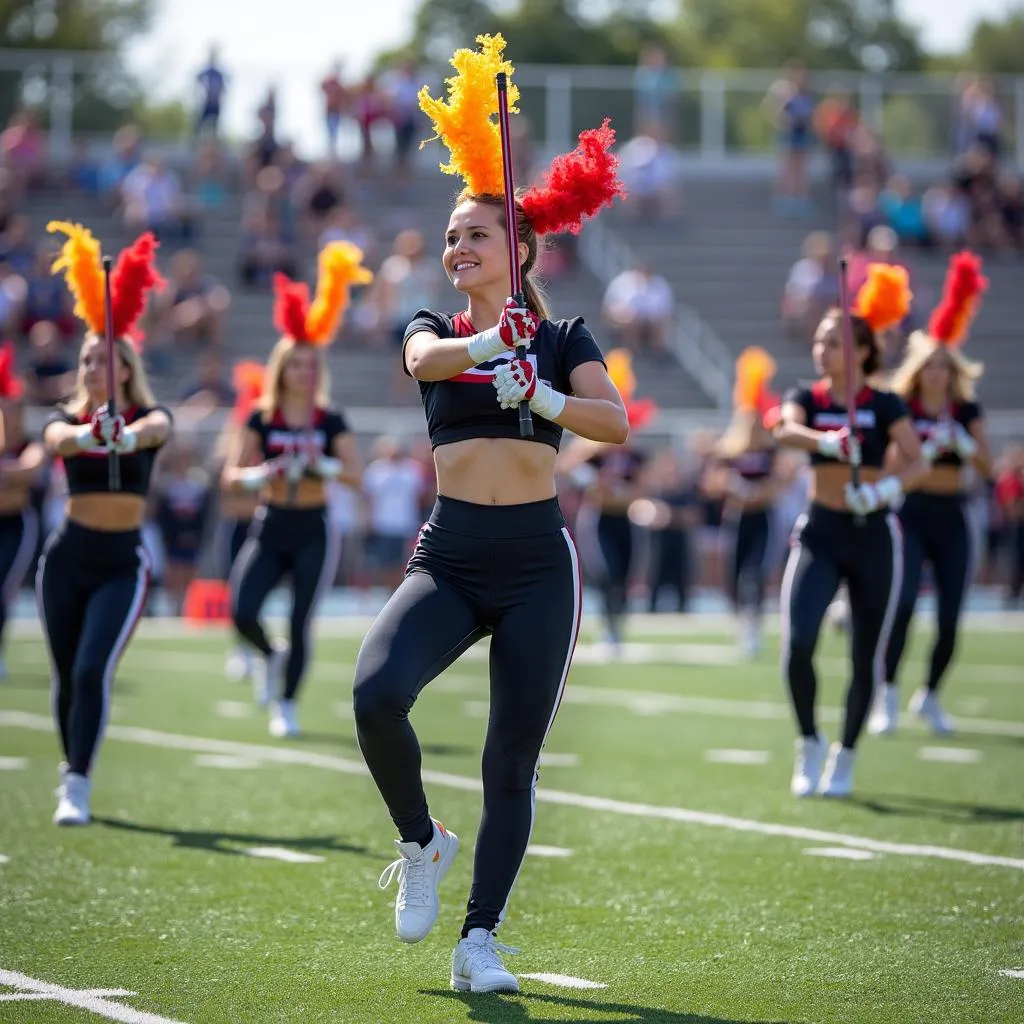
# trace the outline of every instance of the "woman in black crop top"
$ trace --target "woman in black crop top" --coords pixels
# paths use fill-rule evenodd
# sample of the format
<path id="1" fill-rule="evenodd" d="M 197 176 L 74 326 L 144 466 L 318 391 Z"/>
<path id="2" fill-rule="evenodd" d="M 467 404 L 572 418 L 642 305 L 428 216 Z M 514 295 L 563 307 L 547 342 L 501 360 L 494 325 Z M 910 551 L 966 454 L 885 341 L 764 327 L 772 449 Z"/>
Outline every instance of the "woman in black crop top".
<path id="1" fill-rule="evenodd" d="M 263 656 L 253 675 L 258 703 L 270 706 L 269 732 L 278 739 L 298 735 L 297 698 L 309 660 L 309 632 L 319 598 L 333 585 L 340 556 L 340 534 L 329 522 L 326 487 L 330 481 L 358 487 L 361 480 L 361 462 L 344 414 L 331 406 L 323 348 L 334 335 L 343 309 L 339 306 L 330 317 L 317 319 L 307 300 L 291 305 L 299 295 L 290 281 L 277 274 L 276 322 L 283 335 L 268 356 L 263 394 L 248 418 L 222 476 L 226 487 L 234 493 L 257 493 L 262 497 L 247 538 L 231 570 L 232 619 L 238 633 Z M 270 593 L 286 576 L 291 584 L 292 596 L 288 644 L 269 641 L 261 621 L 261 610 Z M 327 276 L 345 271 L 338 285 L 366 279 L 358 272 L 362 253 L 348 243 L 331 243 L 321 255 L 321 293 L 332 288 Z M 334 261 L 333 252 L 349 261 Z"/>
<path id="2" fill-rule="evenodd" d="M 425 310 L 408 326 L 402 355 L 405 370 L 419 382 L 433 447 L 439 499 L 418 538 L 405 578 L 364 639 L 355 671 L 354 708 L 360 748 L 399 832 L 397 861 L 381 876 L 382 887 L 399 875 L 395 915 L 398 938 L 413 943 L 427 936 L 438 913 L 437 886 L 455 857 L 459 839 L 430 817 L 420 771 L 420 749 L 407 715 L 423 688 L 479 639 L 490 636 L 491 711 L 483 758 L 484 812 L 478 835 L 468 910 L 452 965 L 452 986 L 473 991 L 517 991 L 516 978 L 502 966 L 493 938 L 525 855 L 533 820 L 533 795 L 539 756 L 563 692 L 580 622 L 581 594 L 578 558 L 555 497 L 555 458 L 563 428 L 604 442 L 623 443 L 628 433 L 626 414 L 595 342 L 581 319 L 552 321 L 530 274 L 537 256 L 538 229 L 555 230 L 557 216 L 530 192 L 517 203 L 516 229 L 525 282 L 525 308 L 506 298 L 511 289 L 498 152 L 496 181 L 474 176 L 449 216 L 442 263 L 456 290 L 469 300 L 466 310 L 453 317 Z M 520 439 L 517 406 L 527 400 L 533 412 L 534 437 Z M 479 76 L 489 85 L 481 103 L 493 103 L 493 73 Z M 528 345 L 528 361 L 513 360 L 516 343 Z M 591 140 L 614 168 L 602 139 Z M 488 140 L 479 137 L 472 154 L 488 149 Z"/>
<path id="3" fill-rule="evenodd" d="M 154 267 L 155 241 L 145 234 L 118 259 L 112 280 L 116 396 L 107 395 L 107 347 L 104 337 L 103 283 L 99 247 L 86 229 L 70 224 L 49 225 L 70 235 L 55 269 L 63 267 L 88 329 L 80 351 L 76 393 L 47 422 L 42 436 L 49 455 L 63 460 L 68 490 L 65 522 L 47 540 L 37 571 L 39 609 L 50 652 L 55 694 L 54 707 L 65 757 L 54 822 L 60 825 L 84 825 L 90 821 L 91 770 L 109 714 L 114 671 L 142 612 L 150 580 L 150 564 L 140 533 L 154 459 L 171 432 L 171 414 L 154 401 L 138 351 L 127 339 L 145 304 L 146 294 L 159 279 Z M 112 493 L 108 472 L 108 451 L 118 452 L 121 490 Z M 114 398 L 117 417 L 109 416 L 108 398 Z"/>
<path id="4" fill-rule="evenodd" d="M 794 795 L 849 796 L 852 790 L 855 745 L 862 730 L 883 665 L 884 653 L 896 608 L 902 573 L 902 541 L 892 505 L 928 468 L 901 397 L 869 386 L 865 379 L 877 371 L 880 357 L 874 331 L 901 319 L 909 305 L 909 294 L 893 313 L 880 303 L 879 268 L 874 266 L 851 319 L 856 363 L 854 437 L 847 432 L 841 310 L 828 310 L 816 331 L 812 355 L 821 378 L 810 388 L 795 388 L 785 396 L 776 436 L 780 443 L 808 451 L 811 456 L 810 506 L 795 526 L 780 595 L 783 628 L 783 661 L 800 735 L 791 789 Z M 850 596 L 852 670 L 841 739 L 830 751 L 815 722 L 816 684 L 813 656 L 822 620 L 841 583 L 845 581 Z M 882 461 L 891 442 L 905 455 L 905 469 L 884 477 Z M 851 486 L 848 463 L 860 459 L 861 487 Z M 905 284 L 897 269 L 880 268 L 883 280 L 892 272 L 897 285 Z"/>
<path id="5" fill-rule="evenodd" d="M 936 601 L 936 633 L 924 685 L 913 694 L 909 707 L 941 735 L 953 732 L 954 724 L 939 705 L 938 690 L 955 650 L 961 609 L 973 569 L 972 530 L 967 518 L 964 468 L 971 466 L 986 480 L 992 476 L 992 461 L 981 409 L 975 399 L 975 382 L 981 375 L 983 367 L 967 360 L 959 350 L 984 283 L 978 258 L 966 252 L 953 257 L 944 297 L 932 316 L 927 330 L 911 334 L 907 355 L 895 372 L 890 386 L 909 404 L 912 422 L 932 468 L 908 494 L 899 512 L 904 537 L 904 577 L 900 600 L 887 652 L 885 683 L 878 691 L 868 729 L 875 734 L 888 734 L 896 729 L 899 709 L 898 672 L 926 561 L 931 565 Z"/>
<path id="6" fill-rule="evenodd" d="M 761 650 L 761 614 L 769 554 L 774 501 L 779 488 L 775 468 L 776 441 L 764 420 L 776 400 L 767 390 L 775 369 L 774 361 L 762 348 L 748 348 L 737 359 L 733 417 L 728 429 L 715 446 L 716 465 L 706 476 L 708 486 L 725 499 L 724 521 L 729 533 L 731 550 L 728 562 L 727 593 L 739 622 L 739 648 L 746 657 L 755 657 Z"/>
<path id="7" fill-rule="evenodd" d="M 33 502 L 32 486 L 45 462 L 45 452 L 40 444 L 28 441 L 24 433 L 22 400 L 23 386 L 15 374 L 13 344 L 7 341 L 0 349 L 0 682 L 7 676 L 3 654 L 3 635 L 9 609 L 16 597 L 37 550 L 39 535 L 39 517 Z"/>

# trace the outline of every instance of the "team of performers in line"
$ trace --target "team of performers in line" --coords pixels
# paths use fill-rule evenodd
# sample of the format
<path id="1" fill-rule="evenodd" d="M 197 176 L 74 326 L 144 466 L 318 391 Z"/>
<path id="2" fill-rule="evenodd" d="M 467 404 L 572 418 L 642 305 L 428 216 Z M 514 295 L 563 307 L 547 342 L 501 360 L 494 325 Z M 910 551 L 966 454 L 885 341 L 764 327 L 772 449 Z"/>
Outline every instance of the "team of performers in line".
<path id="1" fill-rule="evenodd" d="M 456 52 L 446 100 L 420 96 L 464 186 L 448 216 L 441 261 L 463 307 L 457 314 L 422 309 L 405 330 L 403 370 L 420 384 L 440 495 L 417 541 L 404 578 L 363 640 L 354 672 L 354 713 L 359 746 L 398 834 L 396 859 L 380 878 L 382 888 L 396 878 L 395 931 L 406 943 L 423 940 L 438 917 L 438 887 L 459 852 L 459 838 L 433 815 L 422 781 L 420 748 L 408 714 L 425 687 L 482 637 L 490 637 L 491 707 L 482 761 L 483 808 L 464 923 L 452 957 L 451 984 L 471 991 L 518 991 L 496 938 L 533 829 L 538 761 L 564 692 L 582 615 L 581 560 L 556 498 L 556 469 L 586 483 L 581 522 L 593 527 L 609 642 L 621 642 L 634 522 L 661 525 L 668 565 L 682 564 L 671 540 L 682 504 L 671 480 L 654 501 L 637 490 L 645 458 L 628 438 L 651 418 L 654 404 L 636 399 L 628 355 L 602 352 L 581 318 L 553 320 L 533 274 L 543 234 L 571 230 L 620 194 L 610 125 L 582 133 L 577 150 L 554 161 L 540 185 L 514 195 L 515 225 L 507 223 L 503 139 L 495 121 L 494 75 L 512 72 L 500 38 L 480 37 L 480 50 Z M 904 319 L 910 298 L 903 270 L 874 264 L 851 310 L 830 309 L 819 325 L 812 348 L 816 380 L 777 399 L 768 389 L 775 367 L 765 351 L 749 349 L 738 362 L 734 419 L 714 453 L 734 542 L 728 587 L 748 652 L 758 649 L 778 447 L 795 447 L 810 456 L 810 500 L 794 531 L 782 585 L 783 663 L 799 734 L 792 793 L 844 796 L 852 791 L 856 745 L 875 702 L 870 729 L 883 734 L 897 727 L 899 667 L 926 560 L 934 574 L 939 626 L 925 683 L 910 703 L 940 733 L 953 728 L 936 695 L 952 658 L 971 562 L 961 470 L 968 465 L 987 475 L 992 465 L 974 385 L 981 372 L 960 351 L 985 281 L 973 255 L 954 258 L 945 294 L 926 331 L 916 333 L 888 391 L 868 383 L 879 368 L 879 332 Z M 38 527 L 29 502 L 29 482 L 46 457 L 63 460 L 69 490 L 65 521 L 45 543 L 36 589 L 52 667 L 54 713 L 64 758 L 54 822 L 67 825 L 89 822 L 92 772 L 110 710 L 114 672 L 144 606 L 150 571 L 140 532 L 153 463 L 174 428 L 172 415 L 149 391 L 135 326 L 150 291 L 161 285 L 150 234 L 121 253 L 111 274 L 108 309 L 99 243 L 80 225 L 54 223 L 68 237 L 54 271 L 63 270 L 87 330 L 80 350 L 77 392 L 47 421 L 39 444 L 24 437 L 18 382 L 7 354 L 1 366 L 0 575 L 5 610 L 31 557 Z M 318 601 L 334 576 L 340 546 L 326 515 L 325 484 L 359 484 L 360 458 L 343 412 L 331 406 L 324 349 L 335 334 L 352 286 L 370 279 L 354 246 L 335 242 L 320 253 L 316 294 L 280 276 L 275 280 L 277 341 L 264 368 L 247 366 L 238 390 L 246 397 L 224 437 L 222 546 L 230 569 L 233 623 L 241 642 L 231 672 L 252 676 L 276 737 L 298 732 L 297 700 L 310 659 L 310 627 Z M 814 652 L 826 610 L 842 583 L 848 589 L 851 619 L 851 673 L 840 740 L 830 748 L 817 724 Z M 282 579 L 292 594 L 287 638 L 268 637 L 260 610 Z M 520 263 L 524 290 L 510 299 L 510 258 Z M 532 437 L 521 434 L 521 404 L 532 411 Z M 852 360 L 844 361 L 844 328 L 849 328 Z M 575 438 L 558 454 L 565 430 Z"/>

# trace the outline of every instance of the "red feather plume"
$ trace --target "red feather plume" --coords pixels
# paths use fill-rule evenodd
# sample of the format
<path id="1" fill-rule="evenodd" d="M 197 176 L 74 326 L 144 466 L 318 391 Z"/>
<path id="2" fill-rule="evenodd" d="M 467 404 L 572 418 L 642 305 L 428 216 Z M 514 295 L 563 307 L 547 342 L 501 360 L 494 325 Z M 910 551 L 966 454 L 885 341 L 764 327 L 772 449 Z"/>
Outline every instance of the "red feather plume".
<path id="1" fill-rule="evenodd" d="M 145 308 L 148 291 L 154 288 L 162 289 L 166 282 L 155 267 L 155 257 L 158 244 L 152 232 L 145 232 L 129 247 L 121 251 L 111 275 L 112 330 L 115 338 L 138 336 L 135 327 Z M 136 342 L 136 348 L 140 347 L 140 342 Z"/>
<path id="2" fill-rule="evenodd" d="M 522 207 L 534 230 L 539 235 L 569 231 L 575 234 L 581 230 L 584 217 L 594 215 L 604 206 L 625 195 L 624 187 L 617 176 L 618 160 L 610 151 L 616 139 L 607 117 L 600 128 L 585 130 L 579 135 L 579 144 L 572 152 L 558 156 L 552 162 L 541 185 L 530 188 L 523 197 Z"/>
<path id="3" fill-rule="evenodd" d="M 22 397 L 24 391 L 22 383 L 15 374 L 14 366 L 15 360 L 15 351 L 12 341 L 6 341 L 0 348 L 0 398 L 13 399 L 18 399 Z"/>
<path id="4" fill-rule="evenodd" d="M 281 334 L 298 342 L 308 342 L 306 323 L 310 305 L 309 287 L 303 282 L 294 282 L 282 273 L 276 273 L 273 278 L 273 285 L 275 297 L 274 306 L 274 325 Z"/>
<path id="5" fill-rule="evenodd" d="M 928 333 L 941 344 L 952 347 L 960 345 L 965 339 L 982 294 L 987 289 L 989 281 L 981 274 L 982 260 L 968 250 L 956 254 L 951 258 L 945 281 L 942 299 L 929 320 Z"/>

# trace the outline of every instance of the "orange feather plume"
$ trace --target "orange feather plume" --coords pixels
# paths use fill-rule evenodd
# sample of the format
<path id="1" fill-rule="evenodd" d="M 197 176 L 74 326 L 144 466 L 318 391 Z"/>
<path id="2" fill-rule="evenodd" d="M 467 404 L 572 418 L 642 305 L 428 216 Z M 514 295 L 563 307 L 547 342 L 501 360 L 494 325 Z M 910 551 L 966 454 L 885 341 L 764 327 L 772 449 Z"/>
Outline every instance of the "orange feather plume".
<path id="1" fill-rule="evenodd" d="M 616 348 L 606 354 L 605 361 L 609 377 L 620 394 L 625 408 L 630 429 L 639 430 L 653 419 L 658 410 L 656 402 L 649 398 L 634 399 L 636 379 L 632 366 L 632 357 L 630 352 L 623 348 Z"/>
<path id="2" fill-rule="evenodd" d="M 373 278 L 373 273 L 362 265 L 363 253 L 356 245 L 346 241 L 329 242 L 319 254 L 317 291 L 306 318 L 306 336 L 312 344 L 325 345 L 330 343 L 349 303 L 351 286 L 369 283 Z"/>
<path id="3" fill-rule="evenodd" d="M 478 35 L 479 51 L 459 48 L 449 61 L 457 73 L 446 80 L 448 100 L 434 99 L 425 85 L 418 94 L 420 108 L 431 119 L 436 138 L 441 140 L 450 152 L 450 163 L 440 165 L 442 172 L 461 176 L 470 191 L 478 194 L 501 195 L 505 189 L 499 125 L 496 120 L 497 106 L 496 73 L 505 71 L 508 81 L 509 113 L 518 112 L 515 105 L 519 97 L 519 90 L 511 81 L 514 66 L 502 57 L 505 41 L 501 35 Z"/>
<path id="4" fill-rule="evenodd" d="M 262 395 L 265 385 L 266 370 L 261 364 L 250 361 L 242 361 L 235 364 L 233 371 L 233 384 L 236 394 L 234 409 L 234 418 L 237 423 L 245 422 L 256 403 Z"/>
<path id="5" fill-rule="evenodd" d="M 945 280 L 942 299 L 929 320 L 928 331 L 931 337 L 944 346 L 957 347 L 965 340 L 979 304 L 981 295 L 988 287 L 989 282 L 981 273 L 982 262 L 980 257 L 967 250 L 954 255 L 950 261 Z"/>
<path id="6" fill-rule="evenodd" d="M 776 363 L 766 350 L 753 345 L 742 352 L 736 362 L 736 378 L 733 395 L 734 407 L 738 410 L 749 411 L 760 410 L 769 384 L 776 372 Z"/>
<path id="7" fill-rule="evenodd" d="M 912 295 L 909 285 L 909 275 L 904 267 L 879 263 L 870 263 L 867 268 L 867 279 L 860 289 L 854 303 L 853 313 L 867 321 L 876 333 L 889 329 L 902 321 L 910 311 Z"/>
<path id="8" fill-rule="evenodd" d="M 15 372 L 15 352 L 13 343 L 8 340 L 0 348 L 0 398 L 17 400 L 21 398 L 24 392 L 23 384 Z"/>
<path id="9" fill-rule="evenodd" d="M 51 268 L 52 274 L 63 270 L 68 287 L 75 299 L 74 314 L 85 323 L 94 334 L 103 336 L 105 329 L 105 293 L 100 244 L 88 229 L 81 225 L 69 222 L 52 221 L 47 224 L 47 231 L 53 233 L 59 232 L 67 235 L 60 255 Z"/>

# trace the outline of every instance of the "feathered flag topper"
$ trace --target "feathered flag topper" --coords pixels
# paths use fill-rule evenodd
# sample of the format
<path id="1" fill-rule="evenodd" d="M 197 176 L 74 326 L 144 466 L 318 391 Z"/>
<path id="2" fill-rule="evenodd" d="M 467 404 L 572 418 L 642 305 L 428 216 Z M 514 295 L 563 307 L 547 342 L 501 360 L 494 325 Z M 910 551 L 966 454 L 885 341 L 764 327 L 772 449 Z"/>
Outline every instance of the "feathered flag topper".
<path id="1" fill-rule="evenodd" d="M 54 274 L 63 269 L 68 286 L 75 298 L 74 312 L 94 334 L 102 337 L 105 332 L 104 282 L 100 245 L 89 230 L 80 224 L 52 221 L 47 224 L 47 231 L 67 235 L 61 254 L 51 267 Z M 145 308 L 148 293 L 153 289 L 161 289 L 166 283 L 155 267 L 155 257 L 158 244 L 152 233 L 146 232 L 120 253 L 111 274 L 112 329 L 115 338 L 129 338 L 137 349 L 141 343 L 141 336 L 136 330 L 136 325 Z"/>
<path id="2" fill-rule="evenodd" d="M 443 172 L 461 176 L 470 192 L 480 195 L 503 195 L 504 184 L 500 129 L 497 120 L 496 74 L 504 70 L 508 81 L 509 113 L 516 113 L 519 90 L 511 81 L 513 66 L 502 57 L 505 41 L 500 35 L 476 37 L 481 50 L 458 49 L 450 61 L 457 74 L 447 79 L 448 101 L 432 98 L 426 86 L 419 93 L 420 107 L 432 121 L 436 135 L 450 151 L 450 163 L 440 165 Z M 541 184 L 526 191 L 522 198 L 523 210 L 537 234 L 580 231 L 584 217 L 591 216 L 626 192 L 617 175 L 618 163 L 611 151 L 616 137 L 607 118 L 600 128 L 582 131 L 575 151 L 555 157 Z"/>
<path id="3" fill-rule="evenodd" d="M 235 421 L 239 423 L 245 422 L 253 408 L 263 394 L 266 374 L 263 365 L 250 361 L 242 361 L 235 364 L 233 371 L 233 382 L 236 398 L 233 412 Z"/>
<path id="4" fill-rule="evenodd" d="M 879 263 L 870 263 L 867 268 L 867 279 L 860 289 L 853 305 L 853 313 L 867 321 L 875 332 L 882 332 L 901 322 L 910 313 L 912 294 L 909 285 L 909 275 L 904 267 Z"/>
<path id="5" fill-rule="evenodd" d="M 961 345 L 965 339 L 977 310 L 981 295 L 988 287 L 988 281 L 981 273 L 982 263 L 981 258 L 967 250 L 952 256 L 946 275 L 942 299 L 929 319 L 928 334 L 941 345 L 955 347 Z"/>
<path id="6" fill-rule="evenodd" d="M 21 398 L 24 392 L 23 384 L 15 373 L 15 350 L 12 342 L 8 340 L 0 348 L 0 398 L 16 400 Z"/>
<path id="7" fill-rule="evenodd" d="M 274 276 L 273 282 L 275 294 L 274 321 L 279 332 L 297 342 L 321 346 L 329 345 L 349 303 L 351 286 L 369 283 L 373 278 L 372 272 L 362 265 L 363 253 L 358 247 L 346 240 L 327 244 L 319 254 L 317 288 L 311 304 L 306 283 L 291 281 L 286 275 L 279 273 Z"/>
<path id="8" fill-rule="evenodd" d="M 746 348 L 736 360 L 736 378 L 733 397 L 735 409 L 745 411 L 761 411 L 768 393 L 768 386 L 776 371 L 776 363 L 767 351 L 760 347 L 754 346 Z"/>
<path id="9" fill-rule="evenodd" d="M 653 419 L 658 410 L 657 404 L 650 398 L 634 399 L 636 380 L 632 365 L 632 355 L 627 349 L 619 348 L 608 351 L 605 357 L 609 377 L 619 392 L 626 410 L 630 429 L 640 429 Z"/>

